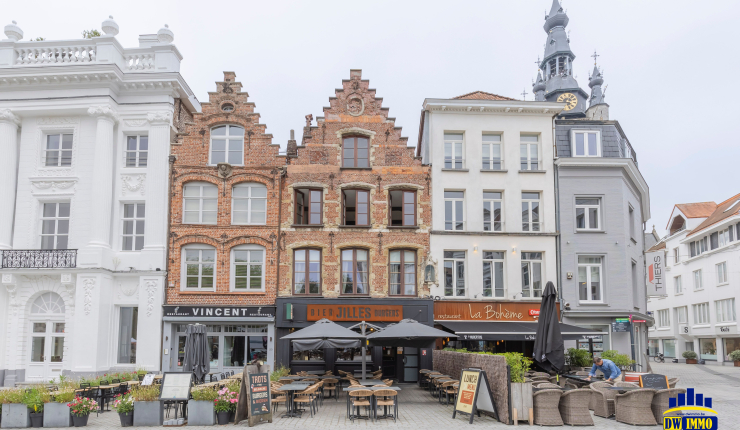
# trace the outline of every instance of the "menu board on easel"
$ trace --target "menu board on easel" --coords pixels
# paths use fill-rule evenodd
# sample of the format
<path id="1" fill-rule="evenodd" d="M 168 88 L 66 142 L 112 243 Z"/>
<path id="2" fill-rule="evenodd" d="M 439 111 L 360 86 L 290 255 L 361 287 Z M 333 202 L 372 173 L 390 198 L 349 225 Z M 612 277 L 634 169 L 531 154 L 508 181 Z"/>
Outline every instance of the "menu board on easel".
<path id="1" fill-rule="evenodd" d="M 498 420 L 498 413 L 488 385 L 485 371 L 478 369 L 463 369 L 461 373 L 458 394 L 452 416 L 453 420 L 458 412 L 470 415 L 469 422 L 471 425 L 476 414 L 480 417 L 480 411 L 491 412 Z"/>
<path id="2" fill-rule="evenodd" d="M 160 396 L 160 400 L 188 400 L 190 396 L 190 391 L 192 384 L 192 380 L 193 374 L 190 372 L 166 372 L 163 378 Z"/>

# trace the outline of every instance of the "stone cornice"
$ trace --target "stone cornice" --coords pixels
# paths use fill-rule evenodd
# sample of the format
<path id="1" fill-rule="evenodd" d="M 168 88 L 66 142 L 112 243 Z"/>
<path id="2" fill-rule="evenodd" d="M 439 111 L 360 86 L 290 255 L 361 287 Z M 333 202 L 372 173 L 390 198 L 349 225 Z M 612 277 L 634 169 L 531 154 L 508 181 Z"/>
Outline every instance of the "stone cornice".
<path id="1" fill-rule="evenodd" d="M 19 126 L 20 124 L 20 120 L 15 114 L 14 115 L 10 109 L 0 109 L 0 122 L 14 124 L 15 126 Z"/>
<path id="2" fill-rule="evenodd" d="M 498 113 L 516 114 L 518 113 L 543 115 L 552 117 L 560 113 L 565 103 L 522 101 L 513 101 L 462 99 L 425 99 L 423 106 L 423 110 L 438 113 L 460 113 L 483 114 Z"/>
<path id="3" fill-rule="evenodd" d="M 172 122 L 173 115 L 171 111 L 154 111 L 147 114 L 147 120 L 153 125 L 170 125 Z"/>
<path id="4" fill-rule="evenodd" d="M 95 117 L 99 119 L 104 118 L 111 120 L 115 123 L 119 122 L 119 117 L 116 111 L 110 107 L 105 105 L 99 105 L 95 106 L 91 106 L 87 111 L 88 115 Z"/>

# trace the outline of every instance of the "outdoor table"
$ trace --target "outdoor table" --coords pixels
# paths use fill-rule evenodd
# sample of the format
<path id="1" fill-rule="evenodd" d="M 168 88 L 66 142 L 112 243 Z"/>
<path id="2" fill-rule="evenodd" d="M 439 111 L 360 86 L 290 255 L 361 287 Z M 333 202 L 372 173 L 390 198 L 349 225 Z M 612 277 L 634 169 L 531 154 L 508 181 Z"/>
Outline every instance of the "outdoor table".
<path id="1" fill-rule="evenodd" d="M 293 395 L 295 391 L 301 391 L 311 385 L 307 383 L 295 382 L 293 383 L 287 384 L 280 387 L 280 391 L 285 391 L 288 393 L 287 398 L 287 413 L 282 416 L 284 417 L 299 417 L 302 415 L 295 411 L 293 399 Z"/>
<path id="2" fill-rule="evenodd" d="M 343 391 L 348 392 L 358 390 L 367 390 L 376 391 L 381 390 L 388 389 L 396 391 L 401 391 L 401 388 L 397 386 L 379 387 L 366 386 L 364 387 L 348 387 L 343 389 Z M 346 413 L 348 417 L 349 415 L 351 406 L 350 405 L 350 397 L 348 394 L 346 397 Z M 374 397 L 370 401 L 374 401 Z M 373 412 L 375 409 L 373 406 Z"/>
<path id="3" fill-rule="evenodd" d="M 324 370 L 314 370 L 310 371 L 307 371 L 305 372 L 311 375 L 322 375 L 327 372 Z"/>
<path id="4" fill-rule="evenodd" d="M 384 384 L 383 381 L 379 380 L 360 380 L 357 382 L 361 385 L 366 386 L 370 386 Z"/>

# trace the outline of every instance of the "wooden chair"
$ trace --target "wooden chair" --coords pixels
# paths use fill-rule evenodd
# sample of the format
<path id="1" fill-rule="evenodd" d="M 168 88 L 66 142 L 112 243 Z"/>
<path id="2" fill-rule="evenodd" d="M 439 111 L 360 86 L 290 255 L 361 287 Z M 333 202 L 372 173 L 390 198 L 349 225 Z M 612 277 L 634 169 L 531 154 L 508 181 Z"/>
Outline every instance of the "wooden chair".
<path id="1" fill-rule="evenodd" d="M 279 381 L 278 382 L 285 385 L 285 384 L 289 384 L 293 382 L 293 379 L 279 379 Z"/>
<path id="2" fill-rule="evenodd" d="M 350 418 L 352 423 L 355 418 L 362 419 L 372 419 L 372 415 L 371 408 L 373 391 L 365 389 L 361 389 L 348 392 L 350 399 Z M 363 417 L 360 413 L 360 408 L 362 407 L 366 408 L 368 415 Z M 357 414 L 354 414 L 356 410 Z"/>
<path id="3" fill-rule="evenodd" d="M 446 395 L 445 396 L 445 406 L 449 405 L 450 396 L 452 395 L 453 399 L 453 404 L 457 393 L 457 389 L 453 386 L 460 381 L 452 380 L 450 381 L 446 381 L 441 384 L 439 389 L 438 400 L 441 405 L 442 401 L 442 394 Z"/>
<path id="4" fill-rule="evenodd" d="M 308 405 L 312 418 L 314 414 L 315 403 L 314 405 L 314 394 L 317 388 L 317 387 L 312 385 L 308 387 L 301 392 L 295 393 L 293 401 L 295 404 Z"/>
<path id="5" fill-rule="evenodd" d="M 271 404 L 273 405 L 273 411 L 276 413 L 280 403 L 287 404 L 287 396 L 285 392 L 279 390 L 277 386 L 271 386 L 271 392 L 273 396 L 271 400 Z"/>
<path id="6" fill-rule="evenodd" d="M 339 399 L 338 398 L 339 390 L 338 392 L 337 386 L 338 380 L 333 378 L 327 378 L 322 381 L 323 383 L 323 388 L 324 392 L 329 394 L 329 396 L 334 395 L 335 400 Z"/>
<path id="7" fill-rule="evenodd" d="M 398 410 L 397 391 L 388 389 L 384 389 L 382 390 L 376 390 L 373 394 L 375 398 L 375 408 L 383 406 L 384 410 L 384 414 L 382 416 L 378 416 L 377 409 L 374 411 L 375 419 L 386 418 L 393 418 L 395 423 L 398 414 Z M 387 409 L 388 407 L 392 407 L 393 413 L 389 415 Z"/>

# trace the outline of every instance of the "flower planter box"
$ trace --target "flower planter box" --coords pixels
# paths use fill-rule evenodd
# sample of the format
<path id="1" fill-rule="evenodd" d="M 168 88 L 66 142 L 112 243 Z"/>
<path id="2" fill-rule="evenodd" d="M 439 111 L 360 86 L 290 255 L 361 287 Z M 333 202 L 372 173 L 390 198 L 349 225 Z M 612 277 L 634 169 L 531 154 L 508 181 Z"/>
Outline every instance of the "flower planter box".
<path id="1" fill-rule="evenodd" d="M 518 421 L 521 420 L 529 421 L 531 426 L 533 422 L 533 398 L 532 383 L 528 382 L 522 383 L 515 383 L 511 382 L 511 398 L 512 418 L 516 426 Z"/>
<path id="2" fill-rule="evenodd" d="M 57 403 L 54 402 L 45 404 L 43 413 L 44 415 L 43 426 L 46 428 L 71 427 L 73 425 L 70 410 L 66 403 Z"/>
<path id="3" fill-rule="evenodd" d="M 160 401 L 153 401 L 151 402 L 134 402 L 134 426 L 161 426 L 163 423 L 163 408 Z"/>
<path id="4" fill-rule="evenodd" d="M 734 367 L 740 367 L 740 361 L 734 361 Z"/>
<path id="5" fill-rule="evenodd" d="M 211 426 L 215 425 L 216 419 L 216 415 L 214 409 L 214 402 L 210 401 L 198 401 L 190 400 L 188 403 L 188 426 Z"/>
<path id="6" fill-rule="evenodd" d="M 227 425 L 229 422 L 229 418 L 230 412 L 228 411 L 224 411 L 222 412 L 217 412 L 217 421 L 219 425 Z"/>
<path id="7" fill-rule="evenodd" d="M 696 359 L 686 359 L 686 364 L 697 364 L 698 362 L 698 360 Z"/>
<path id="8" fill-rule="evenodd" d="M 77 416 L 73 415 L 73 423 L 74 427 L 82 427 L 87 426 L 88 421 L 90 415 L 88 414 L 86 415 Z"/>
<path id="9" fill-rule="evenodd" d="M 118 413 L 121 425 L 121 427 L 129 427 L 133 426 L 133 412 L 128 412 L 130 413 Z"/>
<path id="10" fill-rule="evenodd" d="M 0 423 L 1 428 L 25 428 L 30 426 L 30 412 L 25 404 L 4 404 L 2 407 L 2 420 Z"/>

